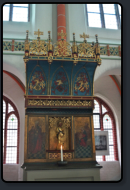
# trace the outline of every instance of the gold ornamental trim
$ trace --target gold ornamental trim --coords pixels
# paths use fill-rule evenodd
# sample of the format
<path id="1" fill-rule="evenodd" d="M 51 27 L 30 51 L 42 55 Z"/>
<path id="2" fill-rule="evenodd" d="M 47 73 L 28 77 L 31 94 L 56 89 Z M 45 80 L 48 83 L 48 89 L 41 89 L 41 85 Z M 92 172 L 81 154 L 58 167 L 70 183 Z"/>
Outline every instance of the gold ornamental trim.
<path id="1" fill-rule="evenodd" d="M 49 153 L 49 159 L 60 159 L 61 157 L 61 153 Z M 72 159 L 72 153 L 63 153 L 63 159 Z"/>
<path id="2" fill-rule="evenodd" d="M 71 126 L 71 117 L 49 117 L 49 128 L 55 127 L 59 121 L 63 123 L 63 127 L 68 128 L 72 127 Z"/>
<path id="3" fill-rule="evenodd" d="M 30 56 L 31 54 L 34 55 L 45 55 L 43 56 L 47 55 L 48 51 L 47 50 L 47 43 L 44 41 L 37 40 L 33 40 L 30 44 Z"/>
<path id="4" fill-rule="evenodd" d="M 49 106 L 53 107 L 51 106 L 56 107 L 58 106 L 67 107 L 71 106 L 76 107 L 81 107 L 79 106 L 86 107 L 92 107 L 92 101 L 88 100 L 90 101 L 86 100 L 40 100 L 42 99 L 38 100 L 33 99 L 28 99 L 28 106 Z"/>
<path id="5" fill-rule="evenodd" d="M 43 31 L 42 33 L 38 28 L 38 31 L 34 31 L 34 35 L 38 35 L 39 38 L 41 34 L 42 35 L 43 35 Z"/>
<path id="6" fill-rule="evenodd" d="M 82 43 L 78 45 L 76 43 L 75 37 L 75 33 L 73 33 L 73 41 L 72 45 L 65 41 L 64 39 L 67 35 L 65 32 L 64 34 L 62 29 L 60 34 L 59 32 L 57 36 L 61 36 L 61 40 L 57 41 L 53 46 L 51 42 L 50 31 L 48 31 L 48 42 L 43 41 L 45 40 L 40 40 L 40 35 L 43 35 L 43 31 L 42 33 L 38 28 L 38 31 L 35 31 L 34 34 L 37 35 L 38 35 L 37 40 L 32 40 L 32 42 L 29 41 L 28 38 L 29 31 L 28 30 L 26 31 L 25 50 L 25 56 L 22 58 L 27 61 L 31 59 L 31 57 L 38 59 L 39 56 L 41 60 L 42 55 L 43 56 L 45 61 L 47 59 L 50 65 L 53 61 L 54 60 L 64 58 L 69 61 L 73 61 L 74 65 L 76 65 L 80 59 L 85 59 L 87 58 L 96 59 L 94 60 L 98 59 L 98 62 L 99 66 L 101 62 L 100 55 L 100 48 L 98 42 L 98 37 L 96 34 L 96 43 L 92 42 L 92 44 L 88 44 L 86 38 L 89 38 L 89 35 L 87 35 L 84 33 L 81 35 L 80 33 L 80 37 L 85 39 L 84 40 L 83 43 Z M 81 60 L 84 61 L 88 61 L 86 60 Z M 92 60 L 87 60 L 90 61 L 94 61 Z"/>
<path id="7" fill-rule="evenodd" d="M 71 50 L 71 46 L 68 42 L 64 41 L 60 41 L 55 44 L 54 45 L 54 56 L 61 57 L 71 57 L 72 55 Z"/>

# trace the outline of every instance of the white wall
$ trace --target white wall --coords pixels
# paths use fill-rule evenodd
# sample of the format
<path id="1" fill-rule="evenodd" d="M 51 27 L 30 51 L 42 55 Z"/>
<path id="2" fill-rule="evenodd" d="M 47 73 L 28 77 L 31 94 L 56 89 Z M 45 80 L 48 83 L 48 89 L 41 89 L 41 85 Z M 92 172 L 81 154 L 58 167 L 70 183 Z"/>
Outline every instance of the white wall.
<path id="1" fill-rule="evenodd" d="M 100 77 L 111 75 L 121 75 L 121 60 L 114 60 L 114 57 L 112 61 L 112 57 L 110 60 L 108 57 L 109 56 L 103 56 L 106 58 L 107 58 L 109 59 L 102 59 L 101 65 L 99 66 L 97 66 L 94 78 L 94 82 L 95 81 Z"/>
<path id="2" fill-rule="evenodd" d="M 18 175 L 19 165 L 15 164 L 4 164 L 3 167 L 3 179 L 6 181 L 18 181 Z"/>
<path id="3" fill-rule="evenodd" d="M 44 33 L 43 37 L 41 34 L 41 39 L 47 39 L 48 37 L 48 31 L 52 31 L 52 4 L 37 4 L 36 7 L 36 12 L 35 23 L 35 27 L 36 31 L 39 29 L 44 32 Z"/>
<path id="4" fill-rule="evenodd" d="M 73 33 L 75 33 L 75 40 L 78 41 L 84 41 L 82 40 L 84 39 L 80 38 L 80 34 L 83 34 L 83 32 L 87 33 L 88 35 L 86 23 L 85 21 L 84 10 L 84 4 L 69 4 L 68 8 L 69 7 L 68 11 L 69 13 L 69 31 L 70 29 L 68 36 L 69 34 L 70 41 L 73 41 Z"/>
<path id="5" fill-rule="evenodd" d="M 104 167 L 100 169 L 100 180 L 103 181 L 119 181 L 121 178 L 120 165 L 118 161 L 106 161 L 108 162 L 103 161 L 105 162 L 100 162 L 98 163 Z"/>
<path id="6" fill-rule="evenodd" d="M 23 56 L 17 55 L 3 55 L 3 70 L 5 70 L 12 73 L 18 77 L 20 79 L 25 86 L 25 67 L 24 63 Z"/>

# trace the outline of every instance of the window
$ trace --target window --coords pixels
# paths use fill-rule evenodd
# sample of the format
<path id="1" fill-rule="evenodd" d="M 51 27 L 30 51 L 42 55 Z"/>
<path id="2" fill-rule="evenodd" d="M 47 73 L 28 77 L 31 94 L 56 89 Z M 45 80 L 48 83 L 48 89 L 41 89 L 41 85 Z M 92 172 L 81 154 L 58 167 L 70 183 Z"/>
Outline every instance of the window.
<path id="1" fill-rule="evenodd" d="M 5 4 L 3 7 L 3 21 L 9 21 L 24 22 L 28 22 L 29 20 L 30 8 L 30 4 Z"/>
<path id="2" fill-rule="evenodd" d="M 89 4 L 87 5 L 88 17 L 88 25 L 91 27 L 100 27 L 101 29 L 101 24 L 100 13 L 100 9 L 99 4 Z"/>
<path id="3" fill-rule="evenodd" d="M 121 27 L 121 6 L 118 4 L 86 4 L 87 16 L 88 26 L 91 27 L 95 27 L 111 29 L 120 29 Z"/>
<path id="4" fill-rule="evenodd" d="M 8 98 L 4 97 L 3 100 L 3 164 L 18 164 L 19 162 L 19 116 L 17 110 L 15 106 Z"/>
<path id="5" fill-rule="evenodd" d="M 115 123 L 114 116 L 111 110 L 108 105 L 99 98 L 95 98 L 94 103 L 94 107 L 95 107 L 93 111 L 94 117 L 93 115 L 94 125 L 94 130 L 97 131 L 101 130 L 108 131 L 109 145 L 109 155 L 103 156 L 96 156 L 96 160 L 99 161 L 111 161 L 118 160 L 117 144 L 116 135 L 116 128 Z M 98 120 L 95 116 L 95 114 L 100 115 L 100 123 L 99 121 L 99 117 Z"/>
<path id="6" fill-rule="evenodd" d="M 120 19 L 121 21 L 121 6 L 119 4 L 118 7 Z"/>

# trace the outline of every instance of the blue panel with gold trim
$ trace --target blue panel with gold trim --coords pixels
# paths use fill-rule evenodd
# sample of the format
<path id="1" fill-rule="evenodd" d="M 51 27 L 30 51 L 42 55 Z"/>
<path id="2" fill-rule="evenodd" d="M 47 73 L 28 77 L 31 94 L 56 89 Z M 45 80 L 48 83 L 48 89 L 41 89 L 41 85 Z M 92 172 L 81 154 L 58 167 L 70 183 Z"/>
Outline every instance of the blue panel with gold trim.
<path id="1" fill-rule="evenodd" d="M 52 77 L 51 90 L 51 95 L 69 95 L 69 90 L 70 92 L 69 85 L 69 81 L 68 76 L 64 68 L 62 67 L 61 67 L 57 69 Z"/>
<path id="2" fill-rule="evenodd" d="M 91 96 L 91 85 L 90 81 L 89 76 L 86 69 L 85 68 L 81 68 L 83 69 L 79 69 L 81 70 L 75 75 L 73 89 L 73 95 L 78 96 Z"/>
<path id="3" fill-rule="evenodd" d="M 46 78 L 44 72 L 40 66 L 38 65 L 36 65 L 33 70 L 31 74 L 30 74 L 28 86 L 28 95 L 47 95 L 47 85 Z"/>
<path id="4" fill-rule="evenodd" d="M 54 61 L 51 65 L 47 62 L 49 61 L 37 60 L 29 60 L 26 65 L 27 82 L 26 86 L 27 86 L 26 90 L 28 95 L 59 95 L 63 96 L 64 95 L 85 96 L 92 96 L 93 94 L 93 85 L 94 73 L 97 66 L 97 62 L 79 62 L 75 67 L 72 61 Z"/>

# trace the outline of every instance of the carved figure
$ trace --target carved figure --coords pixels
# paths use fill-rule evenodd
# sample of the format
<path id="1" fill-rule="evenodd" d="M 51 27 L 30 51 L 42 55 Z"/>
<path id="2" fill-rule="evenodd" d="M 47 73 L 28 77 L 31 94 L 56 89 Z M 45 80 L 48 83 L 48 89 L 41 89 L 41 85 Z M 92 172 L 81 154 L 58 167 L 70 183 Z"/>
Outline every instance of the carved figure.
<path id="1" fill-rule="evenodd" d="M 64 130 L 62 129 L 62 125 L 63 125 L 62 121 L 59 121 L 57 124 L 57 129 L 56 130 L 58 142 L 57 143 L 57 150 L 60 150 L 61 144 L 62 146 L 63 148 L 64 146 L 64 139 L 63 141 L 64 134 Z"/>

